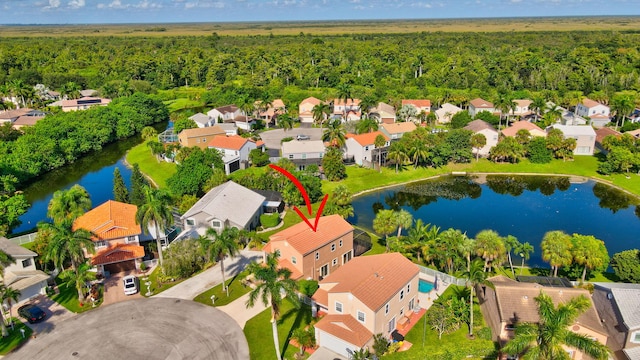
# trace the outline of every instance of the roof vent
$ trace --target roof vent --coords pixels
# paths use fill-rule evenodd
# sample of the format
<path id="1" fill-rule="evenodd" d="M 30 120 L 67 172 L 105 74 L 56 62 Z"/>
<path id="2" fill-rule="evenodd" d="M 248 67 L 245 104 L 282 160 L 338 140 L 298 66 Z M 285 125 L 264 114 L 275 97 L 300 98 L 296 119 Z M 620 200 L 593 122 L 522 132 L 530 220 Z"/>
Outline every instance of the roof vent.
<path id="1" fill-rule="evenodd" d="M 524 295 L 523 298 L 524 300 L 528 300 L 528 296 L 526 295 Z"/>

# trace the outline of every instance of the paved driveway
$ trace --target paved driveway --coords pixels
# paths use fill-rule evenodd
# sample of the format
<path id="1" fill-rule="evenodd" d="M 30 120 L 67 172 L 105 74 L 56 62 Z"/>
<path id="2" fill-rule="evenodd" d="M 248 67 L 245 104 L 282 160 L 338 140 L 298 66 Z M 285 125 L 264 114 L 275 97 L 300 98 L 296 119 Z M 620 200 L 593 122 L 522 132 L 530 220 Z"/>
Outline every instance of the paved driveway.
<path id="1" fill-rule="evenodd" d="M 33 324 L 27 324 L 34 332 L 36 336 L 52 332 L 56 326 L 56 325 L 65 320 L 78 315 L 68 310 L 61 305 L 53 301 L 45 295 L 39 295 L 35 298 L 27 303 L 35 304 L 44 310 L 47 315 L 47 318 L 41 322 Z M 17 308 L 20 306 L 14 306 L 12 310 L 14 315 L 17 316 Z"/>
<path id="2" fill-rule="evenodd" d="M 266 148 L 271 149 L 279 149 L 281 146 L 281 140 L 286 137 L 292 137 L 294 138 L 298 135 L 308 135 L 310 138 L 310 140 L 321 140 L 322 136 L 322 132 L 320 128 L 294 128 L 286 131 L 282 129 L 276 129 L 267 131 L 260 133 L 260 137 L 265 143 Z"/>
<path id="3" fill-rule="evenodd" d="M 139 292 L 133 295 L 124 295 L 124 286 L 122 280 L 123 277 L 130 274 L 136 275 L 135 272 L 120 272 L 122 273 L 111 274 L 108 279 L 104 279 L 104 299 L 103 306 L 123 301 L 134 299 L 139 299 L 144 297 Z M 139 278 L 139 285 L 143 286 L 142 279 Z"/>

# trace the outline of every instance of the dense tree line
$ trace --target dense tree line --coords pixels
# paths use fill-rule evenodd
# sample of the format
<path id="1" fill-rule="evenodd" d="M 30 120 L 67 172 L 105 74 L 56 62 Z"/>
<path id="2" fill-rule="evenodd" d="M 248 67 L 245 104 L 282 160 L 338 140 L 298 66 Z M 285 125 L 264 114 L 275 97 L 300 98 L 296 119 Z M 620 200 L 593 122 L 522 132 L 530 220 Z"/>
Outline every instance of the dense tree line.
<path id="1" fill-rule="evenodd" d="M 0 141 L 0 168 L 2 173 L 14 175 L 21 184 L 44 173 L 74 161 L 89 152 L 101 149 L 103 145 L 128 137 L 142 130 L 145 126 L 169 119 L 167 110 L 162 102 L 144 94 L 138 93 L 132 96 L 117 99 L 108 106 L 91 108 L 85 111 L 63 112 L 49 115 L 35 125 L 24 129 L 25 134 L 11 141 Z"/>

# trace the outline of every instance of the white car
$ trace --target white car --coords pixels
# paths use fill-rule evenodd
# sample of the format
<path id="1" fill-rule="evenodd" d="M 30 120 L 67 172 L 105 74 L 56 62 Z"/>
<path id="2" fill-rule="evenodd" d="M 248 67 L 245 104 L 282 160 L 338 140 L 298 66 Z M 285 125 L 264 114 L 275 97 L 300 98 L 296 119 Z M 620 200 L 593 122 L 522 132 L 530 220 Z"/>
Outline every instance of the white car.
<path id="1" fill-rule="evenodd" d="M 138 278 L 135 276 L 131 275 L 123 277 L 124 291 L 125 295 L 132 295 L 137 293 L 138 291 Z"/>

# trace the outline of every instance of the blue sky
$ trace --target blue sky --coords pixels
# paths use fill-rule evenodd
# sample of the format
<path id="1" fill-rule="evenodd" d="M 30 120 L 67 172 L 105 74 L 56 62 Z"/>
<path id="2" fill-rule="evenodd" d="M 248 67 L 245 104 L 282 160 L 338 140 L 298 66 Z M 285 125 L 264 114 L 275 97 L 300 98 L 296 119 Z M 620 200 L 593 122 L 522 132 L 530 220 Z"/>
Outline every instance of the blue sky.
<path id="1" fill-rule="evenodd" d="M 609 15 L 640 15 L 640 0 L 634 0 L 361 0 L 0 0 L 0 24 L 50 24 L 194 22 L 320 20 L 367 19 L 426 19 L 449 18 L 500 17 Z"/>

